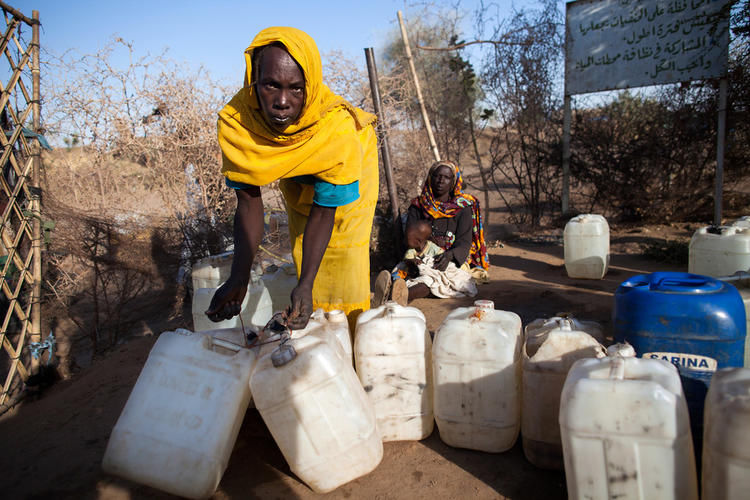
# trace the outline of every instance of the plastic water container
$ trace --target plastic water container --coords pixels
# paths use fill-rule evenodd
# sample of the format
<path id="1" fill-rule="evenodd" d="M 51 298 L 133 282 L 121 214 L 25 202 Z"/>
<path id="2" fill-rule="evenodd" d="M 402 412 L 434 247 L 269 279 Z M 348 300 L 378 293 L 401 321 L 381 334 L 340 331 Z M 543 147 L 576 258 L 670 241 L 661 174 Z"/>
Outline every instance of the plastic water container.
<path id="1" fill-rule="evenodd" d="M 577 359 L 606 356 L 604 348 L 591 334 L 580 328 L 583 323 L 570 317 L 566 318 L 556 317 L 549 320 L 536 320 L 528 325 L 525 330 L 526 339 L 522 355 L 522 385 L 523 389 L 521 431 L 524 453 L 529 462 L 540 468 L 555 469 L 563 469 L 563 454 L 558 422 L 561 394 L 567 373 Z M 597 333 L 602 333 L 599 325 L 593 322 L 585 322 Z"/>
<path id="2" fill-rule="evenodd" d="M 566 272 L 570 278 L 600 279 L 604 277 L 607 272 L 609 263 L 609 227 L 606 220 L 603 216 L 595 214 L 583 214 L 569 220 L 564 229 L 564 257 Z"/>
<path id="3" fill-rule="evenodd" d="M 209 336 L 210 336 L 219 341 L 226 341 L 236 345 L 246 347 L 248 340 L 248 334 L 253 333 L 257 335 L 260 329 L 256 326 L 246 325 L 244 335 L 241 327 L 235 328 L 208 330 L 198 333 Z M 251 347 L 256 359 L 260 357 L 262 346 L 257 346 Z M 247 408 L 255 408 L 252 394 Z"/>
<path id="4" fill-rule="evenodd" d="M 297 286 L 298 280 L 296 272 L 296 268 L 294 264 L 284 264 L 273 272 L 264 274 L 263 273 L 262 280 L 269 293 L 271 299 L 273 311 L 280 311 L 284 310 L 291 305 L 290 296 L 293 289 Z"/>
<path id="5" fill-rule="evenodd" d="M 736 285 L 736 287 L 742 299 L 744 305 L 746 318 L 746 327 L 745 350 L 743 367 L 750 367 L 750 284 L 741 283 Z"/>
<path id="6" fill-rule="evenodd" d="M 433 369 L 435 385 L 435 417 L 442 441 L 451 446 L 490 452 L 500 452 L 510 449 L 516 441 L 520 427 L 521 395 L 521 356 L 522 338 L 520 317 L 512 312 L 495 310 L 493 301 L 479 300 L 471 307 L 457 308 L 448 314 L 436 333 L 433 348 Z"/>
<path id="7" fill-rule="evenodd" d="M 381 438 L 377 430 L 374 410 L 350 362 L 345 359 L 337 341 L 332 342 L 319 335 L 309 334 L 313 329 L 293 332 L 291 339 L 273 350 L 261 355 L 250 380 L 250 387 L 258 410 L 293 472 L 316 492 L 321 493 L 330 491 L 373 470 L 382 459 L 383 449 Z"/>
<path id="8" fill-rule="evenodd" d="M 605 499 L 609 498 L 697 500 L 698 496 L 695 464 L 687 408 L 677 370 L 669 363 L 656 359 L 617 357 L 578 360 L 570 370 L 563 389 L 559 420 L 562 438 L 568 496 L 572 499 Z"/>
<path id="9" fill-rule="evenodd" d="M 199 288 L 193 290 L 192 311 L 194 331 L 204 331 L 227 328 L 239 328 L 243 325 L 248 326 L 253 325 L 260 326 L 265 325 L 270 319 L 274 311 L 271 298 L 261 279 L 251 279 L 247 292 L 243 301 L 240 315 L 229 319 L 218 322 L 211 321 L 205 314 L 217 289 L 213 288 Z"/>
<path id="10" fill-rule="evenodd" d="M 351 338 L 349 331 L 347 318 L 345 313 L 340 310 L 334 310 L 326 313 L 323 309 L 317 309 L 311 316 L 305 331 L 310 330 L 310 333 L 328 336 L 336 341 L 341 349 L 343 357 L 353 364 L 353 352 Z"/>
<path id="11" fill-rule="evenodd" d="M 700 452 L 704 401 L 713 372 L 724 367 L 739 367 L 743 366 L 746 322 L 744 306 L 739 293 L 734 286 L 710 277 L 686 273 L 659 272 L 633 277 L 620 284 L 615 293 L 615 302 L 613 313 L 614 341 L 631 343 L 639 357 L 661 359 L 673 363 L 679 370 L 689 410 L 696 451 Z"/>
<path id="12" fill-rule="evenodd" d="M 256 358 L 256 352 L 211 336 L 183 330 L 161 334 L 153 347 L 110 437 L 103 460 L 103 469 L 108 472 L 180 496 L 190 498 L 206 498 L 213 494 L 224 472 L 250 400 L 249 380 Z"/>
<path id="13" fill-rule="evenodd" d="M 538 318 L 529 323 L 524 329 L 525 343 L 527 350 L 536 350 L 546 340 L 548 333 L 554 330 L 558 330 L 563 323 L 569 326 L 572 331 L 579 331 L 587 333 L 600 343 L 604 343 L 604 336 L 601 325 L 598 322 L 582 320 L 575 318 L 573 314 L 567 312 L 565 313 L 558 313 L 554 316 L 550 318 Z"/>
<path id="14" fill-rule="evenodd" d="M 730 225 L 736 227 L 744 229 L 750 228 L 750 216 L 742 216 L 731 223 Z"/>
<path id="15" fill-rule="evenodd" d="M 688 272 L 697 274 L 715 277 L 732 275 L 737 271 L 750 271 L 750 228 L 744 228 L 736 226 L 727 226 L 713 227 L 709 226 L 698 229 L 692 236 L 689 246 L 689 263 Z"/>
<path id="16" fill-rule="evenodd" d="M 195 263 L 192 267 L 192 276 L 193 290 L 204 288 L 217 288 L 227 280 L 231 273 L 231 268 L 234 252 L 230 251 L 219 254 L 206 257 Z"/>
<path id="17" fill-rule="evenodd" d="M 706 400 L 702 476 L 702 498 L 713 500 L 737 500 L 746 499 L 750 493 L 750 368 L 720 370 L 714 376 Z"/>
<path id="18" fill-rule="evenodd" d="M 354 348 L 356 369 L 361 382 L 375 410 L 379 431 L 384 441 L 407 440 L 420 440 L 429 436 L 434 428 L 432 378 L 432 344 L 424 315 L 418 308 L 401 306 L 395 302 L 390 301 L 382 306 L 361 313 L 357 319 Z"/>

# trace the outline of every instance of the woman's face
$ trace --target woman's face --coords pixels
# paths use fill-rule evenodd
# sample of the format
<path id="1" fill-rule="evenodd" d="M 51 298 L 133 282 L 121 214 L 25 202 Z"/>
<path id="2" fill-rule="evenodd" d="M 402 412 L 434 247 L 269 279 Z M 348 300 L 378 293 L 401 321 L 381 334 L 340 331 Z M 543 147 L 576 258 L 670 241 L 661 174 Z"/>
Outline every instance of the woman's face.
<path id="1" fill-rule="evenodd" d="M 256 86 L 260 107 L 267 122 L 276 132 L 282 132 L 299 118 L 305 102 L 305 85 L 304 74 L 295 60 L 282 47 L 270 46 L 264 48 L 260 58 Z"/>
<path id="2" fill-rule="evenodd" d="M 452 169 L 449 167 L 444 165 L 435 169 L 431 175 L 430 182 L 433 196 L 438 199 L 446 199 L 449 195 L 454 183 L 454 177 Z"/>

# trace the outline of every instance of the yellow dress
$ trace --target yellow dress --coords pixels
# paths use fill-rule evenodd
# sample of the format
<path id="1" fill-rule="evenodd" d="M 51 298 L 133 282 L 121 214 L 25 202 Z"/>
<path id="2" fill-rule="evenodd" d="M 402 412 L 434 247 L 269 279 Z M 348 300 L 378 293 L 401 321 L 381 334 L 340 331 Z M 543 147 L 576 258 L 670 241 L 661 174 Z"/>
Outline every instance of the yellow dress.
<path id="1" fill-rule="evenodd" d="M 299 277 L 302 260 L 302 241 L 314 194 L 313 186 L 293 181 L 294 176 L 312 175 L 331 184 L 344 185 L 359 181 L 359 199 L 336 209 L 333 231 L 313 286 L 313 307 L 327 310 L 340 309 L 346 312 L 351 326 L 359 313 L 369 308 L 369 243 L 378 189 L 378 163 L 374 116 L 354 107 L 323 84 L 321 60 L 315 43 L 307 34 L 294 28 L 272 27 L 260 32 L 245 52 L 247 67 L 244 86 L 219 114 L 218 136 L 223 158 L 222 173 L 231 181 L 261 186 L 279 179 L 287 210 L 292 251 Z M 305 103 L 298 120 L 281 134 L 270 128 L 265 122 L 254 90 L 251 59 L 254 49 L 275 42 L 281 42 L 301 67 L 305 76 Z"/>

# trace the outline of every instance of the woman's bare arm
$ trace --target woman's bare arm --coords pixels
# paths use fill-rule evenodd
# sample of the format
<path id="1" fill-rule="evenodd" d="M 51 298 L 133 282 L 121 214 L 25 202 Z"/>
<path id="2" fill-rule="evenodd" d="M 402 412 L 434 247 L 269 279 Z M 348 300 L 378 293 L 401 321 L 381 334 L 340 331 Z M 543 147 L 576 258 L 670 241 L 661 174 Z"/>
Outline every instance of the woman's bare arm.
<path id="1" fill-rule="evenodd" d="M 300 329 L 306 326 L 312 312 L 312 288 L 324 254 L 332 234 L 336 207 L 329 207 L 313 204 L 306 225 L 303 238 L 302 261 L 300 277 L 298 284 L 291 293 L 291 306 L 287 315 L 287 326 L 292 329 Z"/>
<path id="2" fill-rule="evenodd" d="M 240 313 L 242 303 L 248 286 L 252 264 L 263 235 L 263 205 L 260 187 L 253 186 L 248 188 L 235 190 L 237 198 L 237 207 L 234 219 L 234 255 L 230 277 L 215 293 L 206 314 L 211 320 L 216 322 L 228 319 Z"/>

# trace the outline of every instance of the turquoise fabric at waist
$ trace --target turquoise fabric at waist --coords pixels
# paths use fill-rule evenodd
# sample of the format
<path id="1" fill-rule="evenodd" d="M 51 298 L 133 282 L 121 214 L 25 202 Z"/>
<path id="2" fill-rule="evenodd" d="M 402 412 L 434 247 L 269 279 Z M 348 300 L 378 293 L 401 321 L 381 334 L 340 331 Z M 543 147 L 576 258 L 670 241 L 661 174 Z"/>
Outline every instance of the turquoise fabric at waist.
<path id="1" fill-rule="evenodd" d="M 312 175 L 294 177 L 289 179 L 302 184 L 313 185 L 314 191 L 313 202 L 321 206 L 330 207 L 336 207 L 346 205 L 358 199 L 359 197 L 359 181 L 344 185 L 338 185 L 329 183 L 321 180 Z M 246 189 L 252 185 L 234 181 L 227 178 L 225 180 L 227 186 L 234 189 Z"/>

